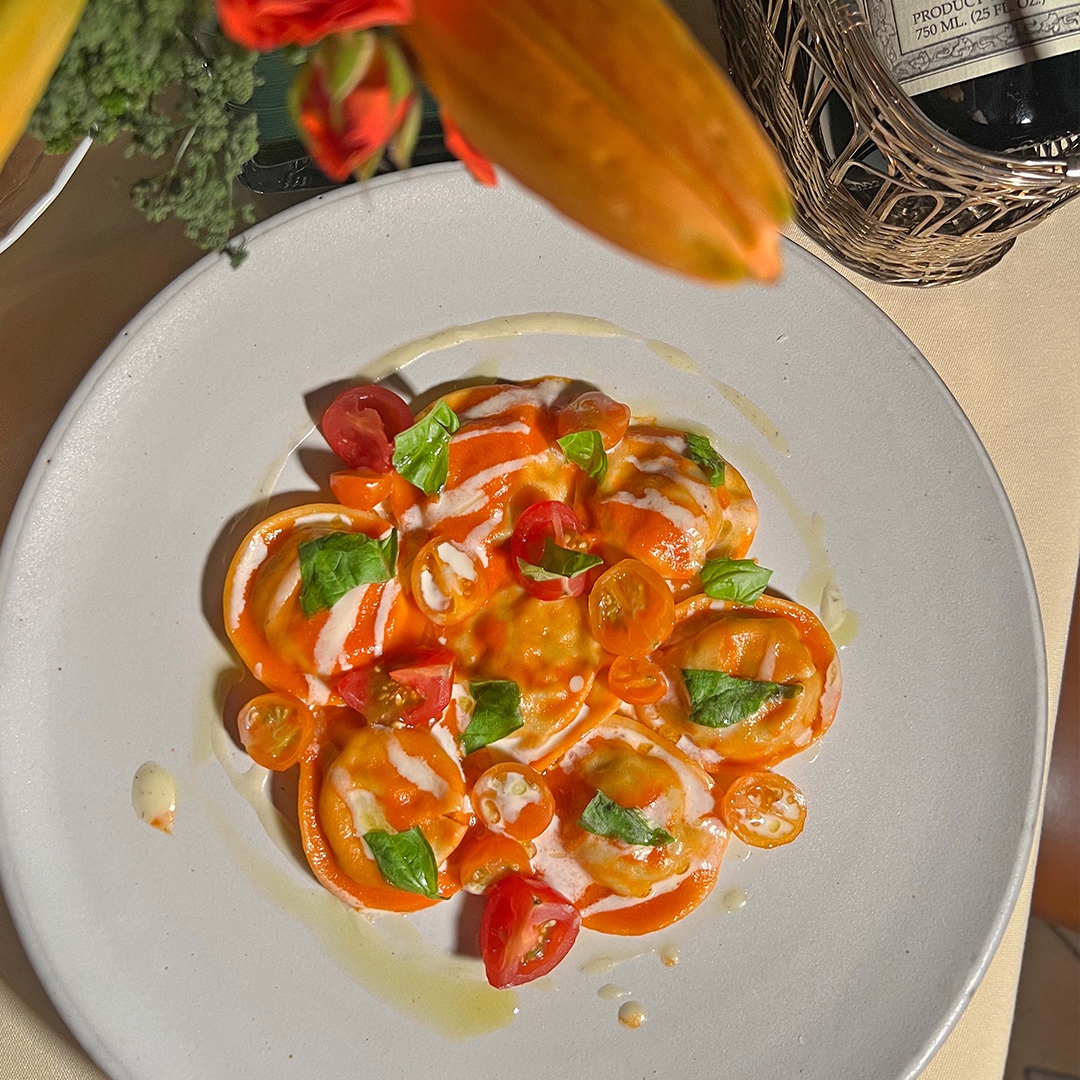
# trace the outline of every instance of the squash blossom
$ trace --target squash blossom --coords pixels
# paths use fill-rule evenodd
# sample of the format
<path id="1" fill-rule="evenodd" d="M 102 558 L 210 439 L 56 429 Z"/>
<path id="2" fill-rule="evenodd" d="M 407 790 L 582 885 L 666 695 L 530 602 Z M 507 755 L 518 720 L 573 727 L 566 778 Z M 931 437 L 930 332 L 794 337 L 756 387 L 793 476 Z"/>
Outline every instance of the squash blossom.
<path id="1" fill-rule="evenodd" d="M 780 271 L 778 229 L 791 210 L 780 162 L 736 89 L 662 0 L 414 0 L 415 20 L 399 30 L 418 61 L 421 75 L 470 144 L 566 215 L 624 249 L 664 266 L 704 280 L 775 279 Z"/>

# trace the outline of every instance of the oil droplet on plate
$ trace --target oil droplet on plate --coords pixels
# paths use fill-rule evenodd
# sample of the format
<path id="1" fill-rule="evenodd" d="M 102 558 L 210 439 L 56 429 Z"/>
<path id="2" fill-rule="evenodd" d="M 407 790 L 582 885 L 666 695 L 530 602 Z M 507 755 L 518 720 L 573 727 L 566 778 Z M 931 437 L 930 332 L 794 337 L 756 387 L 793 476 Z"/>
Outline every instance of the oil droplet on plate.
<path id="1" fill-rule="evenodd" d="M 679 948 L 671 943 L 662 947 L 659 952 L 660 958 L 664 966 L 670 968 L 679 964 L 681 958 Z"/>
<path id="2" fill-rule="evenodd" d="M 597 990 L 597 996 L 603 1000 L 608 1001 L 618 1001 L 630 996 L 630 991 L 614 983 L 606 983 Z"/>
<path id="3" fill-rule="evenodd" d="M 172 834 L 176 807 L 176 782 L 171 772 L 154 762 L 149 761 L 141 765 L 134 775 L 131 792 L 132 807 L 141 820 L 158 830 Z"/>
<path id="4" fill-rule="evenodd" d="M 742 909 L 747 903 L 747 895 L 744 889 L 738 886 L 727 889 L 721 898 L 721 902 L 724 908 L 729 912 L 736 912 Z"/>
<path id="5" fill-rule="evenodd" d="M 620 1007 L 618 1013 L 619 1022 L 625 1027 L 632 1029 L 638 1029 L 647 1021 L 647 1015 L 642 1005 L 635 1001 L 626 1001 Z"/>

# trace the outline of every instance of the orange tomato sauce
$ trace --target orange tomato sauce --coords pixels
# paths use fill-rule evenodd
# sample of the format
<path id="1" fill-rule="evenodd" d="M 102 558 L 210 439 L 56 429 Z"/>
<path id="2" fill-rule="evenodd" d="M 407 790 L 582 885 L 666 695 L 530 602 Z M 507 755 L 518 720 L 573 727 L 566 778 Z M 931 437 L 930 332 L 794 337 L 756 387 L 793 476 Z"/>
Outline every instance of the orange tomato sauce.
<path id="1" fill-rule="evenodd" d="M 223 599 L 225 628 L 242 661 L 270 689 L 299 697 L 316 715 L 315 735 L 300 759 L 298 811 L 303 845 L 313 872 L 327 889 L 353 907 L 409 912 L 440 902 L 385 881 L 364 835 L 367 830 L 420 831 L 437 859 L 439 900 L 460 889 L 463 864 L 472 886 L 512 865 L 545 881 L 577 906 L 585 926 L 608 934 L 640 935 L 667 926 L 698 906 L 715 884 L 728 838 L 720 807 L 723 791 L 739 776 L 768 767 L 816 741 L 832 723 L 841 690 L 836 648 L 813 613 L 770 594 L 747 606 L 702 594 L 699 573 L 707 558 L 745 559 L 759 522 L 756 504 L 742 475 L 728 462 L 719 485 L 689 455 L 685 431 L 643 423 L 604 432 L 608 472 L 599 484 L 559 446 L 559 431 L 579 431 L 581 419 L 559 414 L 576 396 L 569 379 L 548 378 L 526 383 L 464 388 L 442 397 L 461 423 L 449 438 L 445 486 L 429 495 L 398 474 L 336 473 L 334 492 L 365 509 L 321 502 L 284 511 L 262 522 L 241 542 L 228 573 Z M 590 612 L 590 591 L 603 572 L 629 558 L 658 573 L 676 600 L 674 630 L 636 665 L 663 678 L 656 692 L 607 673 L 616 656 L 601 647 Z M 449 649 L 455 659 L 452 700 L 440 718 L 419 727 L 369 724 L 338 692 L 341 680 L 376 663 L 389 672 L 432 649 Z M 538 599 L 509 552 L 515 524 L 526 508 L 551 500 L 568 505 L 580 524 L 578 547 L 602 559 L 576 595 Z M 352 588 L 325 610 L 304 614 L 299 545 L 337 531 L 381 539 L 397 533 L 398 559 L 391 579 Z M 799 684 L 799 691 L 726 728 L 694 723 L 680 671 L 712 668 L 736 678 Z M 520 694 L 520 725 L 470 753 L 462 745 L 476 708 L 474 683 L 512 680 Z M 499 789 L 500 808 L 512 821 L 534 803 L 545 807 L 539 836 L 478 818 L 472 785 L 499 762 L 520 763 L 530 782 Z M 617 824 L 586 827 L 586 808 L 606 800 Z M 653 830 L 652 839 L 631 841 L 630 826 Z"/>

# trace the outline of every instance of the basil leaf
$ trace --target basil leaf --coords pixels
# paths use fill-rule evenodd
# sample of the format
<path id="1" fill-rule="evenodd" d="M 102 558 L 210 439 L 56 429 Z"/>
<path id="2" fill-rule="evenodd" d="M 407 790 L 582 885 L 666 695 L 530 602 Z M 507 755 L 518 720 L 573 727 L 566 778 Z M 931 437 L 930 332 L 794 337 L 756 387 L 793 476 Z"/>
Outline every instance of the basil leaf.
<path id="1" fill-rule="evenodd" d="M 544 549 L 539 565 L 533 565 L 520 558 L 516 561 L 523 576 L 537 582 L 573 578 L 603 563 L 602 558 L 592 554 L 563 548 L 555 544 L 554 540 L 549 537 L 545 539 Z"/>
<path id="2" fill-rule="evenodd" d="M 392 887 L 438 900 L 437 884 L 438 870 L 434 853 L 427 839 L 417 826 L 403 832 L 391 833 L 384 830 L 373 830 L 364 834 L 364 839 L 371 851 L 383 879 Z"/>
<path id="3" fill-rule="evenodd" d="M 600 485 L 607 475 L 608 461 L 601 434 L 596 429 L 569 433 L 557 440 L 568 460 L 576 464 Z"/>
<path id="4" fill-rule="evenodd" d="M 512 733 L 524 725 L 520 710 L 521 692 L 517 683 L 510 680 L 490 680 L 469 683 L 469 691 L 475 703 L 471 720 L 460 738 L 465 754 L 469 754 Z"/>
<path id="5" fill-rule="evenodd" d="M 762 594 L 773 572 L 749 559 L 735 560 L 724 558 L 715 558 L 706 560 L 701 572 L 704 593 L 712 599 L 728 600 L 744 604 L 753 604 Z"/>
<path id="6" fill-rule="evenodd" d="M 641 810 L 623 808 L 599 790 L 586 807 L 577 823 L 581 828 L 596 835 L 618 839 L 630 844 L 653 846 L 662 846 L 673 842 L 674 837 L 661 828 L 653 827 Z"/>
<path id="7" fill-rule="evenodd" d="M 309 618 L 320 610 L 330 608 L 348 592 L 360 585 L 388 581 L 394 576 L 397 559 L 397 529 L 391 529 L 390 533 L 380 541 L 361 533 L 333 532 L 301 543 L 298 548 L 302 583 L 300 602 L 304 615 Z"/>
<path id="8" fill-rule="evenodd" d="M 455 412 L 441 399 L 422 420 L 397 435 L 394 441 L 393 467 L 408 481 L 430 495 L 440 492 L 445 485 L 448 472 L 449 446 L 451 435 L 459 429 L 460 421 Z"/>
<path id="9" fill-rule="evenodd" d="M 701 467 L 708 477 L 711 487 L 718 487 L 723 485 L 725 477 L 725 462 L 715 450 L 708 438 L 694 433 L 686 432 L 687 450 L 686 457 L 693 462 Z"/>
<path id="10" fill-rule="evenodd" d="M 756 713 L 763 705 L 802 694 L 802 684 L 787 684 L 738 678 L 721 671 L 698 669 L 683 669 L 682 674 L 691 703 L 690 722 L 713 728 L 725 728 L 741 722 Z"/>

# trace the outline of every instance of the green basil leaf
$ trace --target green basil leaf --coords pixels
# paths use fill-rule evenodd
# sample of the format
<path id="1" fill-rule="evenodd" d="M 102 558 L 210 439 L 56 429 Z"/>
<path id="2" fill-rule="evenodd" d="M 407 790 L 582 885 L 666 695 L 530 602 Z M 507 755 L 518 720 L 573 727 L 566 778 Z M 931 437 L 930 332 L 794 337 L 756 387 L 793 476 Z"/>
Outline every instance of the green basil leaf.
<path id="1" fill-rule="evenodd" d="M 741 722 L 754 714 L 765 704 L 796 696 L 802 693 L 803 687 L 800 683 L 787 684 L 736 678 L 722 671 L 698 669 L 683 669 L 682 674 L 691 703 L 690 721 L 710 728 L 725 728 Z"/>
<path id="2" fill-rule="evenodd" d="M 302 584 L 300 600 L 304 615 L 309 618 L 320 610 L 330 608 L 348 592 L 360 585 L 389 581 L 395 574 L 398 546 L 397 529 L 391 529 L 390 533 L 379 541 L 361 533 L 347 532 L 333 532 L 301 543 L 298 548 Z"/>
<path id="3" fill-rule="evenodd" d="M 641 810 L 623 808 L 599 790 L 586 807 L 577 823 L 581 828 L 596 835 L 618 839 L 630 844 L 653 846 L 662 846 L 673 842 L 674 838 L 663 829 L 652 826 Z"/>
<path id="4" fill-rule="evenodd" d="M 434 853 L 427 839 L 417 826 L 403 832 L 391 833 L 384 830 L 373 830 L 364 834 L 364 839 L 371 851 L 383 879 L 393 887 L 433 899 L 439 899 L 437 889 L 438 869 Z"/>
<path id="5" fill-rule="evenodd" d="M 469 692 L 475 703 L 471 720 L 460 738 L 465 753 L 469 754 L 512 733 L 524 725 L 520 707 L 521 693 L 519 685 L 511 680 L 472 681 L 469 685 Z"/>
<path id="6" fill-rule="evenodd" d="M 762 594 L 773 572 L 750 559 L 736 560 L 724 558 L 715 558 L 706 560 L 701 572 L 704 593 L 711 598 L 732 601 L 743 604 L 753 604 Z"/>
<path id="7" fill-rule="evenodd" d="M 396 436 L 394 442 L 393 467 L 408 481 L 430 495 L 440 492 L 447 481 L 450 437 L 461 427 L 456 413 L 441 399 L 422 420 Z"/>
<path id="8" fill-rule="evenodd" d="M 718 487 L 724 485 L 725 473 L 725 462 L 715 450 L 708 438 L 694 433 L 686 432 L 687 450 L 686 457 L 701 467 L 707 476 L 711 487 Z"/>
<path id="9" fill-rule="evenodd" d="M 573 578 L 603 563 L 602 558 L 592 554 L 563 548 L 555 544 L 554 540 L 549 537 L 545 539 L 544 549 L 539 565 L 533 565 L 520 558 L 516 561 L 523 576 L 537 582 Z"/>
<path id="10" fill-rule="evenodd" d="M 568 460 L 576 464 L 600 485 L 607 475 L 608 461 L 601 434 L 593 429 L 568 434 L 558 439 L 558 443 Z"/>

